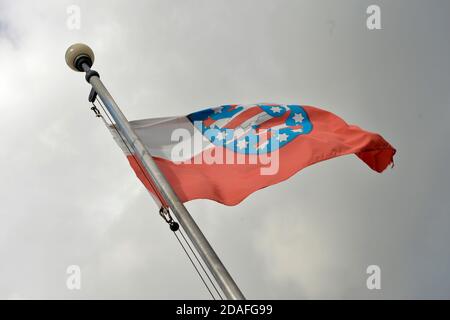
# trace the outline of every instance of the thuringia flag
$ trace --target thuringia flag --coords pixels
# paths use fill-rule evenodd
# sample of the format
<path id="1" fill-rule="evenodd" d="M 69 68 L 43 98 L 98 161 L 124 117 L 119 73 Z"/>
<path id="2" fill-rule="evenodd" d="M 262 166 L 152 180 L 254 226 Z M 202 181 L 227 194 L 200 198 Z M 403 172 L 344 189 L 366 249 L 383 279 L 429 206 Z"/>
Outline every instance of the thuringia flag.
<path id="1" fill-rule="evenodd" d="M 354 125 L 349 125 L 335 114 L 310 106 L 269 104 L 256 104 L 252 105 L 227 105 L 211 108 L 184 116 L 140 120 L 129 122 L 150 153 L 182 202 L 186 202 L 195 199 L 210 199 L 228 205 L 236 205 L 249 195 L 257 190 L 283 181 L 302 169 L 312 164 L 342 155 L 355 154 L 373 170 L 381 172 L 392 163 L 396 150 L 378 134 L 366 131 Z M 125 153 L 134 171 L 147 188 L 156 198 L 161 200 L 156 191 L 150 178 L 133 155 L 132 148 L 126 145 L 115 130 L 111 130 L 115 139 Z"/>

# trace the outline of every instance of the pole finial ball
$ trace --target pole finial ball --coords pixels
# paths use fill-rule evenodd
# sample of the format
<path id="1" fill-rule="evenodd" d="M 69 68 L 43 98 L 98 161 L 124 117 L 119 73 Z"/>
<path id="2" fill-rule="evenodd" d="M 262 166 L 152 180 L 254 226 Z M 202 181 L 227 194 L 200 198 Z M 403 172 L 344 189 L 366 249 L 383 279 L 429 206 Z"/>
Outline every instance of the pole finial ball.
<path id="1" fill-rule="evenodd" d="M 65 59 L 68 66 L 72 69 L 76 71 L 83 71 L 81 62 L 88 63 L 91 67 L 95 58 L 94 54 L 91 48 L 83 43 L 77 43 L 70 46 L 67 50 L 65 55 Z"/>

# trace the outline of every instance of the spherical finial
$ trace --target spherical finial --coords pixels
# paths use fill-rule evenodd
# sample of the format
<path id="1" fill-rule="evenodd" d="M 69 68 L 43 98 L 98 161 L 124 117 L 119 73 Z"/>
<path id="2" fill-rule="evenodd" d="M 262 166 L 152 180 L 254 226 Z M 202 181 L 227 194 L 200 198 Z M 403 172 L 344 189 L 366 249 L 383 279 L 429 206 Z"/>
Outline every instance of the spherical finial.
<path id="1" fill-rule="evenodd" d="M 70 46 L 67 50 L 65 55 L 65 59 L 68 66 L 72 69 L 76 71 L 83 71 L 82 67 L 82 63 L 87 63 L 90 67 L 93 64 L 95 57 L 93 52 L 91 48 L 83 43 L 77 43 Z"/>

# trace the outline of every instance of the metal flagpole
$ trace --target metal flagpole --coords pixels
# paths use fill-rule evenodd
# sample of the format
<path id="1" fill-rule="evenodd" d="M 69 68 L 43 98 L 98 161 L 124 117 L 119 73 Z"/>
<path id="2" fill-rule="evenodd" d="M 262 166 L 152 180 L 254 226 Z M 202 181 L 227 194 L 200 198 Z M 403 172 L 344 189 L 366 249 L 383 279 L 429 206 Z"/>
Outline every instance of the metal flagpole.
<path id="1" fill-rule="evenodd" d="M 179 199 L 154 161 L 149 152 L 131 127 L 128 121 L 100 79 L 98 73 L 91 69 L 94 59 L 94 53 L 87 45 L 81 44 L 74 44 L 67 49 L 65 58 L 68 65 L 73 70 L 86 73 L 86 79 L 91 85 L 102 101 L 113 119 L 116 125 L 128 143 L 134 150 L 135 154 L 143 165 L 155 184 L 157 188 L 182 226 L 203 260 L 221 288 L 227 298 L 234 300 L 243 300 L 245 298 L 233 279 L 186 208 Z"/>

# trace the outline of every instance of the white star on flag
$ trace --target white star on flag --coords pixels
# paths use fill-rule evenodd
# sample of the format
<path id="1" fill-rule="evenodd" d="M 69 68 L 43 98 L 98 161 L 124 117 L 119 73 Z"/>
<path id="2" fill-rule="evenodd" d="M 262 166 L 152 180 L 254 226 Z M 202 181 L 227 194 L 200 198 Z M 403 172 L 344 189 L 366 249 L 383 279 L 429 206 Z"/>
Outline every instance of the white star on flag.
<path id="1" fill-rule="evenodd" d="M 283 142 L 288 140 L 288 135 L 284 133 L 282 133 L 277 136 L 278 141 Z"/>
<path id="2" fill-rule="evenodd" d="M 302 114 L 300 113 L 296 114 L 295 114 L 293 118 L 295 122 L 301 123 L 302 121 L 303 123 L 304 118 Z"/>
<path id="3" fill-rule="evenodd" d="M 271 111 L 275 113 L 279 113 L 283 110 L 282 108 L 277 106 L 278 107 L 271 107 Z"/>
<path id="4" fill-rule="evenodd" d="M 218 108 L 215 110 L 214 111 L 215 114 L 218 114 L 222 112 L 223 108 L 224 107 L 219 107 L 221 108 Z"/>
<path id="5" fill-rule="evenodd" d="M 239 140 L 237 144 L 238 148 L 241 149 L 245 149 L 247 146 L 248 142 L 245 140 Z"/>

